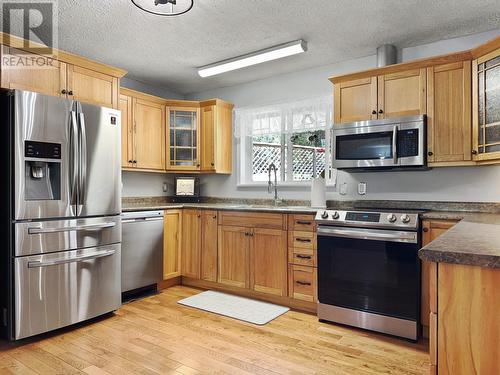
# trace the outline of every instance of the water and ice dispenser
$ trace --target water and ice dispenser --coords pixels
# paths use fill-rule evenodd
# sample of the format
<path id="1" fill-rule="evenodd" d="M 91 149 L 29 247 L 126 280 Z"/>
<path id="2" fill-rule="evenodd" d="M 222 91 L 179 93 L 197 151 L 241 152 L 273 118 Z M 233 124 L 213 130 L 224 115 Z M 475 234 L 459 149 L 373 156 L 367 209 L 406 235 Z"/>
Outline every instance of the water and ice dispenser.
<path id="1" fill-rule="evenodd" d="M 32 141 L 25 141 L 25 200 L 61 200 L 61 144 L 57 143 L 40 142 Z"/>

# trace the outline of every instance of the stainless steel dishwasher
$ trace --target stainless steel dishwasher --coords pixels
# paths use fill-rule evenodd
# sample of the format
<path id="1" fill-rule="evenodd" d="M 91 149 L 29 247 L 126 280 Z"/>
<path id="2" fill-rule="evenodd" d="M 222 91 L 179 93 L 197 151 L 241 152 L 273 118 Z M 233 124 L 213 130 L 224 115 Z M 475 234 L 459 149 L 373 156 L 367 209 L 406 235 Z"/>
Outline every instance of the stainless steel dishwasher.
<path id="1" fill-rule="evenodd" d="M 164 213 L 161 211 L 147 211 L 127 212 L 122 214 L 122 293 L 150 286 L 156 287 L 156 283 L 162 280 L 163 250 L 163 217 Z"/>

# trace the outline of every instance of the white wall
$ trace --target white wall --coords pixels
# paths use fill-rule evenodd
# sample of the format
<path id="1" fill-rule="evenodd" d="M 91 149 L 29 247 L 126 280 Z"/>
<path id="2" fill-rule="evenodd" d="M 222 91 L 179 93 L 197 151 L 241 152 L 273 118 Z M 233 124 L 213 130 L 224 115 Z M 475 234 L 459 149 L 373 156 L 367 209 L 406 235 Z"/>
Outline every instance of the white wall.
<path id="1" fill-rule="evenodd" d="M 423 172 L 387 172 L 352 174 L 338 172 L 338 183 L 346 182 L 348 186 L 348 195 L 340 196 L 334 188 L 328 190 L 327 199 L 391 199 L 414 200 L 471 201 L 500 201 L 500 166 L 487 166 L 483 167 L 441 168 Z M 216 97 L 233 102 L 238 107 L 261 105 L 323 95 L 332 93 L 331 83 L 326 79 L 330 76 L 376 67 L 376 59 L 374 55 L 358 59 L 281 75 L 232 87 L 222 88 L 188 95 L 188 99 L 203 99 Z M 500 29 L 489 32 L 403 49 L 401 55 L 404 61 L 469 49 L 500 35 Z M 232 176 L 202 176 L 202 193 L 207 196 L 228 197 L 269 198 L 266 188 L 237 188 L 237 181 L 236 153 L 233 157 L 235 164 Z M 291 199 L 309 199 L 308 189 L 295 189 L 282 187 L 280 193 L 281 197 Z M 367 183 L 367 195 L 357 196 L 357 184 L 360 180 Z"/>
<path id="2" fill-rule="evenodd" d="M 147 83 L 133 79 L 134 78 L 123 77 L 120 81 L 120 86 L 124 87 L 153 95 L 165 98 L 172 99 L 184 99 L 183 95 L 175 92 L 167 88 L 153 85 L 154 84 Z"/>
<path id="3" fill-rule="evenodd" d="M 173 177 L 167 174 L 143 172 L 122 172 L 122 197 L 137 197 L 160 196 L 171 194 L 171 186 L 173 183 Z M 168 185 L 169 192 L 163 192 L 163 184 L 165 181 Z"/>

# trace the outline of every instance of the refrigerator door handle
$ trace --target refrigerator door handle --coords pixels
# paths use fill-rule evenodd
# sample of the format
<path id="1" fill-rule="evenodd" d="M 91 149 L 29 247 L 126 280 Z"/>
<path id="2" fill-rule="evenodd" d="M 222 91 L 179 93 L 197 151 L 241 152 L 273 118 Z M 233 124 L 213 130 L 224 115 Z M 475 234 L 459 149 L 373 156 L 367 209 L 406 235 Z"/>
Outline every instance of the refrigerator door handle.
<path id="1" fill-rule="evenodd" d="M 78 140 L 78 133 L 76 112 L 71 110 L 70 115 L 70 143 L 69 147 L 70 151 L 70 162 L 69 172 L 70 184 L 69 182 L 70 202 L 72 211 L 77 206 L 78 202 L 78 195 L 79 191 L 78 186 L 78 147 L 79 149 Z M 74 213 L 76 216 L 76 209 Z"/>
<path id="2" fill-rule="evenodd" d="M 80 136 L 79 135 L 80 160 L 79 167 L 80 171 L 79 176 L 79 215 L 82 207 L 86 202 L 87 190 L 86 186 L 87 184 L 87 148 L 85 118 L 84 114 L 81 111 L 78 115 L 79 115 Z"/>
<path id="3" fill-rule="evenodd" d="M 74 226 L 49 228 L 33 227 L 28 228 L 28 234 L 36 234 L 53 233 L 73 231 L 84 230 L 103 229 L 117 226 L 115 222 L 106 222 L 108 223 L 93 224 Z"/>
<path id="4" fill-rule="evenodd" d="M 70 258 L 62 259 L 58 259 L 44 262 L 36 261 L 32 261 L 28 262 L 28 268 L 37 268 L 49 266 L 58 265 L 95 259 L 110 256 L 116 253 L 115 249 L 111 249 L 103 252 L 97 252 L 90 254 L 82 256 L 77 256 Z"/>

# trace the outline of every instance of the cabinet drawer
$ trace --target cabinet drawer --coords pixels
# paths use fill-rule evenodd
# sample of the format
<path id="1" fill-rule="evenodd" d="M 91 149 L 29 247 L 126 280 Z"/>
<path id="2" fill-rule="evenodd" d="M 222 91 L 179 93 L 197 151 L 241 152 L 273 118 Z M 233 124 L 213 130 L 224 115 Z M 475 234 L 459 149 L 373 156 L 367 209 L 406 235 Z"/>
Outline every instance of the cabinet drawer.
<path id="1" fill-rule="evenodd" d="M 316 268 L 312 267 L 303 266 L 295 265 L 289 265 L 289 296 L 296 299 L 313 302 L 317 301 L 317 273 Z"/>
<path id="2" fill-rule="evenodd" d="M 221 211 L 219 214 L 218 224 L 225 226 L 234 226 L 258 228 L 277 229 L 286 230 L 286 215 L 274 213 L 245 212 L 233 212 Z"/>
<path id="3" fill-rule="evenodd" d="M 289 248 L 288 257 L 289 255 L 289 263 L 297 265 L 316 266 L 316 253 L 314 250 L 297 248 Z"/>
<path id="4" fill-rule="evenodd" d="M 292 214 L 288 216 L 288 227 L 290 231 L 302 231 L 315 232 L 315 219 L 314 221 L 315 215 Z"/>
<path id="5" fill-rule="evenodd" d="M 314 232 L 293 231 L 289 231 L 288 245 L 291 247 L 305 249 L 316 249 L 316 236 Z"/>

